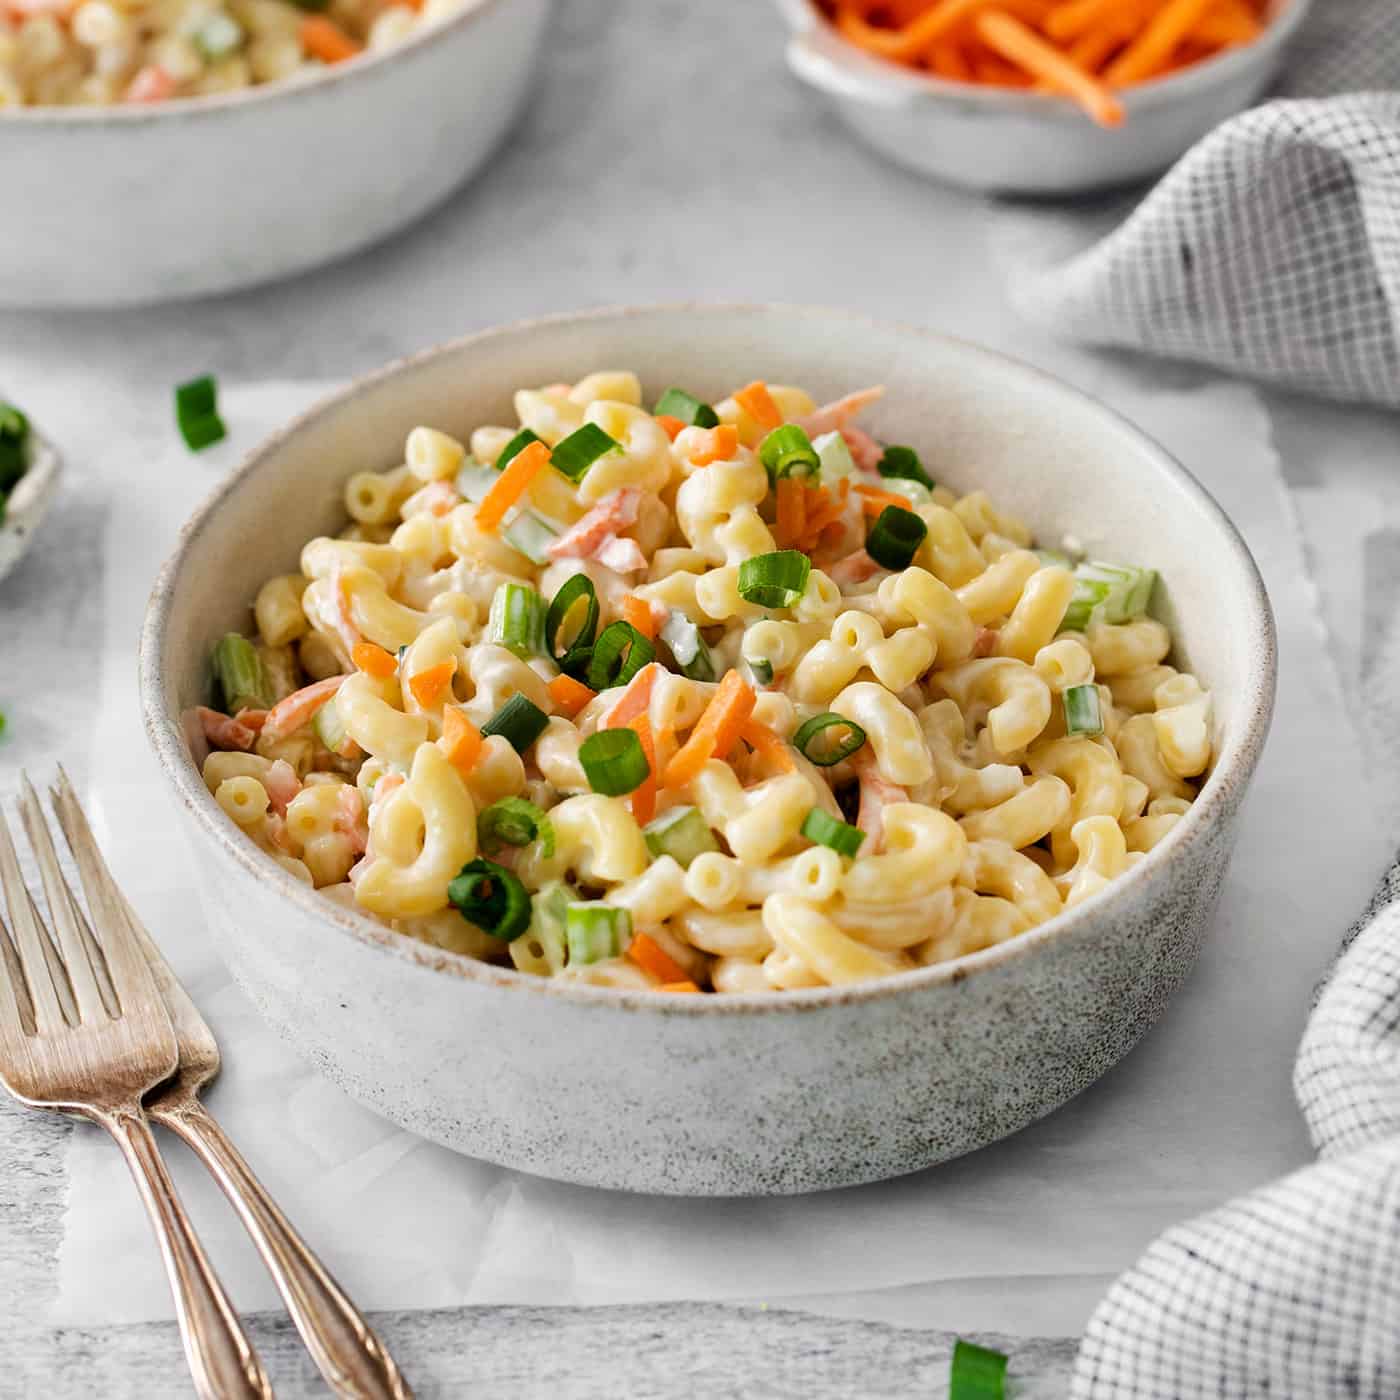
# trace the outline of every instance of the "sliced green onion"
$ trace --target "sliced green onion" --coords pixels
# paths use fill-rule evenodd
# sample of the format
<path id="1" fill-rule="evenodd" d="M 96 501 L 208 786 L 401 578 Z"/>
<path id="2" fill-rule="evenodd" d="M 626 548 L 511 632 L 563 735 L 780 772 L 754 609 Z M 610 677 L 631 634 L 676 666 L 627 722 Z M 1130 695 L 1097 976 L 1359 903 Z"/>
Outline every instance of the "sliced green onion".
<path id="1" fill-rule="evenodd" d="M 819 458 L 821 479 L 828 484 L 855 473 L 855 463 L 843 434 L 838 431 L 832 431 L 819 436 L 811 443 Z"/>
<path id="2" fill-rule="evenodd" d="M 245 37 L 243 29 L 230 15 L 220 12 L 209 17 L 193 34 L 192 41 L 197 50 L 209 61 L 217 61 L 234 52 L 242 46 Z"/>
<path id="3" fill-rule="evenodd" d="M 616 621 L 609 624 L 597 638 L 588 666 L 587 685 L 596 692 L 624 685 L 655 657 L 655 648 L 647 638 L 630 624 L 623 621 Z"/>
<path id="4" fill-rule="evenodd" d="M 527 931 L 531 918 L 531 899 L 524 886 L 515 874 L 495 862 L 477 858 L 465 865 L 447 887 L 448 898 L 464 919 L 496 938 L 509 942 Z"/>
<path id="5" fill-rule="evenodd" d="M 1005 1392 L 1005 1377 L 1008 1359 L 1004 1354 L 957 1339 L 952 1356 L 948 1395 L 950 1400 L 1003 1400 Z"/>
<path id="6" fill-rule="evenodd" d="M 1124 623 L 1144 615 L 1148 609 L 1157 577 L 1156 570 L 1124 566 L 1116 566 L 1096 561 L 1086 561 L 1075 568 L 1076 587 L 1059 630 L 1083 631 L 1095 620 L 1111 624 Z"/>
<path id="7" fill-rule="evenodd" d="M 501 535 L 510 545 L 536 565 L 543 566 L 551 561 L 546 547 L 559 537 L 560 532 L 555 525 L 533 509 L 525 508 L 501 528 Z"/>
<path id="8" fill-rule="evenodd" d="M 29 421 L 24 413 L 14 405 L 0 402 L 0 497 L 9 492 L 24 474 L 28 466 L 30 427 Z"/>
<path id="9" fill-rule="evenodd" d="M 810 762 L 821 767 L 833 766 L 857 752 L 867 742 L 867 735 L 861 726 L 835 712 L 826 712 L 809 718 L 795 731 L 791 742 Z M 836 736 L 821 737 L 827 730 L 843 727 L 849 732 L 832 746 L 831 742 Z"/>
<path id="10" fill-rule="evenodd" d="M 543 654 L 545 609 L 543 598 L 532 588 L 522 583 L 504 582 L 497 587 L 491 603 L 486 638 L 488 642 L 504 647 L 523 660 Z"/>
<path id="11" fill-rule="evenodd" d="M 574 675 L 580 669 L 586 671 L 596 633 L 600 610 L 594 584 L 587 575 L 580 573 L 572 576 L 559 588 L 550 604 L 545 619 L 544 637 L 546 653 L 569 674 Z M 583 599 L 588 600 L 583 623 L 568 641 L 561 653 L 557 645 L 559 631 L 576 605 Z"/>
<path id="12" fill-rule="evenodd" d="M 764 687 L 771 685 L 774 675 L 774 666 L 770 660 L 763 658 L 747 660 L 748 666 L 756 684 Z"/>
<path id="13" fill-rule="evenodd" d="M 0 737 L 3 737 L 6 729 L 7 721 L 5 713 L 0 710 Z"/>
<path id="14" fill-rule="evenodd" d="M 820 473 L 821 465 L 819 456 L 804 430 L 795 424 L 785 424 L 771 431 L 761 442 L 759 454 L 771 482 L 793 475 L 815 478 Z"/>
<path id="15" fill-rule="evenodd" d="M 682 674 L 697 681 L 712 682 L 717 678 L 710 651 L 697 625 L 680 610 L 671 610 L 659 633 L 661 640 L 665 642 Z"/>
<path id="16" fill-rule="evenodd" d="M 932 502 L 932 492 L 917 481 L 904 478 L 887 478 L 883 489 L 892 494 L 902 496 L 910 501 L 912 505 L 926 505 Z"/>
<path id="17" fill-rule="evenodd" d="M 571 965 L 592 963 L 619 956 L 632 931 L 630 911 L 598 901 L 582 901 L 568 904 L 565 915 L 565 929 Z"/>
<path id="18" fill-rule="evenodd" d="M 865 838 L 864 832 L 832 816 L 820 807 L 813 807 L 808 813 L 801 828 L 801 834 L 813 842 L 834 850 L 840 855 L 854 858 Z"/>
<path id="19" fill-rule="evenodd" d="M 494 470 L 498 473 L 502 471 L 516 455 L 527 446 L 534 442 L 542 441 L 530 428 L 522 428 L 516 435 L 509 440 L 498 456 L 494 464 Z"/>
<path id="20" fill-rule="evenodd" d="M 494 469 L 468 456 L 459 470 L 454 481 L 455 490 L 467 501 L 478 503 L 485 498 L 497 479 L 497 474 Z"/>
<path id="21" fill-rule="evenodd" d="M 1093 684 L 1084 684 L 1066 688 L 1062 695 L 1067 736 L 1097 736 L 1104 732 L 1098 687 Z"/>
<path id="22" fill-rule="evenodd" d="M 505 846 L 522 847 L 537 839 L 540 843 L 540 853 L 547 859 L 554 855 L 555 847 L 554 829 L 545 812 L 533 803 L 520 797 L 505 797 L 489 805 L 478 816 L 478 835 L 482 848 L 489 853 L 495 853 Z"/>
<path id="23" fill-rule="evenodd" d="M 322 745 L 330 752 L 339 755 L 345 750 L 350 738 L 348 731 L 341 718 L 334 696 L 316 711 L 312 721 L 313 732 Z M 357 752 L 351 748 L 351 753 Z"/>
<path id="24" fill-rule="evenodd" d="M 579 760 L 593 792 L 609 796 L 622 796 L 632 792 L 649 776 L 650 769 L 638 735 L 632 728 L 623 728 L 599 730 L 583 740 L 578 751 Z"/>
<path id="25" fill-rule="evenodd" d="M 766 608 L 788 608 L 800 601 L 805 591 L 811 570 L 811 562 L 807 556 L 794 550 L 784 550 L 759 555 L 740 564 L 737 583 L 739 593 L 747 601 Z"/>
<path id="26" fill-rule="evenodd" d="M 673 417 L 688 425 L 709 428 L 717 427 L 720 420 L 712 407 L 679 388 L 672 387 L 667 389 L 657 402 L 653 411 L 654 417 L 666 416 Z"/>
<path id="27" fill-rule="evenodd" d="M 928 528 L 923 519 L 911 511 L 888 505 L 882 511 L 869 533 L 866 543 L 866 551 L 876 563 L 889 570 L 899 571 L 908 567 L 927 536 Z"/>
<path id="28" fill-rule="evenodd" d="M 176 418 L 179 430 L 187 446 L 194 452 L 225 437 L 226 430 L 217 410 L 217 387 L 213 376 L 206 375 L 178 386 L 175 391 Z"/>
<path id="29" fill-rule="evenodd" d="M 511 696 L 481 728 L 481 736 L 503 735 L 518 753 L 523 753 L 538 739 L 548 724 L 548 716 L 523 695 L 517 693 Z"/>
<path id="30" fill-rule="evenodd" d="M 223 699 L 226 712 L 232 715 L 243 709 L 268 709 L 273 703 L 271 687 L 261 659 L 252 642 L 237 633 L 228 633 L 214 646 L 212 657 L 212 665 Z"/>
<path id="31" fill-rule="evenodd" d="M 699 810 L 691 806 L 678 806 L 669 810 L 642 828 L 648 850 L 656 857 L 670 856 L 686 869 L 698 855 L 719 850 L 719 845 L 714 833 Z"/>
<path id="32" fill-rule="evenodd" d="M 572 481 L 579 482 L 598 458 L 610 452 L 622 450 L 622 445 L 595 423 L 586 423 L 561 441 L 554 449 L 550 459 L 553 466 Z"/>
<path id="33" fill-rule="evenodd" d="M 905 446 L 888 446 L 876 467 L 881 477 L 913 480 L 931 490 L 936 484 L 924 468 L 918 455 L 912 448 Z"/>

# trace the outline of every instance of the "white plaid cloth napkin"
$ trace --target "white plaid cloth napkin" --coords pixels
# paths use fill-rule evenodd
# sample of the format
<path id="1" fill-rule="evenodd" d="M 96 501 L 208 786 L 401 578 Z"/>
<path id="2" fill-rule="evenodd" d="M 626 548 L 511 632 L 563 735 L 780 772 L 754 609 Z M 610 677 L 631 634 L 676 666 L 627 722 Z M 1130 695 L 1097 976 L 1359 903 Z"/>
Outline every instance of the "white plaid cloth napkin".
<path id="1" fill-rule="evenodd" d="M 1314 0 L 1314 11 L 1295 42 L 1277 99 L 1223 124 L 1180 161 L 1115 232 L 1066 263 L 1016 279 L 1012 294 L 1024 314 L 1067 338 L 1187 358 L 1338 399 L 1400 405 L 1400 92 L 1371 90 L 1400 87 L 1400 0 Z"/>
<path id="2" fill-rule="evenodd" d="M 1074 1400 L 1174 1400 L 1178 1397 L 1297 1400 L 1391 1400 L 1400 1397 L 1400 870 L 1398 864 L 1383 882 L 1367 914 L 1353 929 L 1313 1011 L 1296 1063 L 1295 1090 L 1321 1158 L 1318 1163 L 1164 1234 L 1110 1290 L 1090 1322 L 1079 1354 L 1073 1389 Z"/>

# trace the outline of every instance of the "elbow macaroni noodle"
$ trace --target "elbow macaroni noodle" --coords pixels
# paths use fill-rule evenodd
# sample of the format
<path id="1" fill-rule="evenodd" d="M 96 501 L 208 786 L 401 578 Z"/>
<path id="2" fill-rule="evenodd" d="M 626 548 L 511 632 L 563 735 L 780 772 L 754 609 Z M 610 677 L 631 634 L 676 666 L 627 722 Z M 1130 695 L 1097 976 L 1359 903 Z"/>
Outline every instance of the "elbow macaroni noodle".
<path id="1" fill-rule="evenodd" d="M 1078 583 L 1072 564 L 1032 552 L 1030 531 L 985 496 L 898 484 L 928 531 L 906 569 L 849 570 L 864 524 L 858 486 L 882 481 L 866 461 L 834 497 L 842 513 L 803 546 L 812 568 L 786 608 L 745 598 L 739 574 L 745 561 L 785 546 L 751 396 L 716 403 L 721 429 L 669 425 L 646 411 L 635 374 L 606 371 L 515 395 L 519 427 L 480 425 L 463 441 L 425 425 L 408 434 L 403 465 L 351 475 L 345 488 L 346 531 L 305 545 L 296 571 L 271 578 L 253 599 L 254 642 L 273 709 L 224 717 L 206 709 L 204 782 L 236 827 L 297 878 L 438 948 L 590 985 L 745 993 L 848 984 L 937 963 L 997 945 L 1093 897 L 1159 843 L 1184 816 L 1213 759 L 1211 694 L 1172 663 L 1168 628 L 1149 616 L 1064 626 Z M 491 600 L 503 583 L 538 593 L 540 610 L 578 574 L 591 582 L 603 626 L 649 619 L 655 660 L 638 704 L 617 688 L 578 692 L 540 636 L 500 633 Z M 501 525 L 477 516 L 491 467 L 521 427 L 552 447 L 590 424 L 615 440 L 575 481 L 544 465 Z M 525 892 L 529 928 L 507 941 L 468 920 L 448 885 L 482 857 Z M 630 796 L 594 790 L 586 742 L 614 723 L 645 731 L 656 769 Z M 564 911 L 572 901 L 611 908 L 612 946 L 587 946 Z M 770 385 L 769 395 L 785 419 L 845 423 L 799 390 Z M 548 825 L 505 836 L 480 818 L 493 804 L 525 802 Z M 746 727 L 712 732 L 733 671 L 753 703 Z M 1098 696 L 1102 733 L 1068 722 L 1067 692 L 1082 686 Z M 544 557 L 509 525 L 526 505 L 554 536 Z M 669 650 L 677 622 L 703 642 L 704 668 Z M 526 739 L 493 723 L 511 705 L 540 715 Z M 798 731 L 826 712 L 844 720 L 811 741 Z M 708 761 L 681 762 L 711 732 Z M 647 830 L 653 813 L 686 840 Z M 855 830 L 828 845 L 822 825 Z"/>

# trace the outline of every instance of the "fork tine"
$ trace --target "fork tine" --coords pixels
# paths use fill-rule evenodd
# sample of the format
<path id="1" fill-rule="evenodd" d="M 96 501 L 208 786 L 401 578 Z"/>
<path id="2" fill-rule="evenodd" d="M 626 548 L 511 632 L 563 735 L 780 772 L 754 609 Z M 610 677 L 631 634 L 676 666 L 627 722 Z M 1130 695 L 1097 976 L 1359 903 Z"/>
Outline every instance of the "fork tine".
<path id="1" fill-rule="evenodd" d="M 101 934 L 101 942 L 115 989 L 127 1012 L 142 1000 L 161 1006 L 158 988 L 130 924 L 127 902 L 110 873 L 67 775 L 59 768 L 60 781 L 55 809 L 62 829 L 75 858 L 94 921 Z"/>
<path id="2" fill-rule="evenodd" d="M 51 982 L 64 1017 L 69 1025 L 75 1026 L 80 1024 L 80 1018 L 66 969 L 60 954 L 54 945 L 52 934 L 32 893 L 26 885 L 25 892 L 34 925 L 40 934 L 38 940 Z"/>
<path id="3" fill-rule="evenodd" d="M 0 1040 L 16 1031 L 26 1035 L 35 1033 L 33 1006 L 23 974 L 22 966 L 5 922 L 0 918 Z M 11 996 L 7 999 L 3 993 L 3 987 L 8 987 Z"/>
<path id="4" fill-rule="evenodd" d="M 38 1033 L 42 1035 L 62 1030 L 66 1023 L 53 982 L 47 970 L 47 961 L 43 946 L 47 941 L 28 890 L 20 873 L 17 857 L 7 822 L 0 810 L 0 884 L 3 888 L 15 937 L 15 947 L 28 991 Z"/>
<path id="5" fill-rule="evenodd" d="M 56 930 L 59 949 L 65 964 L 81 1020 L 86 1023 L 107 1017 L 91 961 L 73 916 L 74 900 L 58 862 L 56 851 L 35 792 L 26 775 L 21 774 L 20 797 L 21 818 L 40 869 L 52 924 Z"/>

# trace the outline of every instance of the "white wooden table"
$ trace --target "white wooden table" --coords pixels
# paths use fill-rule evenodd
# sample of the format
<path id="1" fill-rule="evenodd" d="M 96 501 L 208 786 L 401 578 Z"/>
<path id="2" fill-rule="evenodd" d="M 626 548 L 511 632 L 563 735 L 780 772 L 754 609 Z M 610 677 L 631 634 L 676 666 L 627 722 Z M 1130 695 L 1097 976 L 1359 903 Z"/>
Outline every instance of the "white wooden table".
<path id="1" fill-rule="evenodd" d="M 121 314 L 0 314 L 0 390 L 23 402 L 25 384 L 58 384 L 75 363 L 98 368 L 153 415 L 168 416 L 171 384 L 209 370 L 229 381 L 350 376 L 407 351 L 503 320 L 590 305 L 675 299 L 771 299 L 848 305 L 969 336 L 1055 368 L 1058 347 L 1018 322 L 1004 300 L 991 246 L 995 214 L 984 201 L 928 186 L 867 156 L 784 73 L 777 17 L 757 0 L 566 0 L 548 44 L 541 78 L 524 121 L 489 171 L 416 230 L 382 248 L 299 281 L 217 301 Z M 381 1316 L 377 1321 L 422 1395 L 938 1396 L 946 1380 L 951 1335 L 929 1316 L 926 1331 L 758 1307 L 666 1306 L 596 1309 L 493 1308 Z M 173 1325 L 56 1332 L 45 1325 L 63 1202 L 66 1124 L 2 1102 L 0 1120 L 0 1395 L 155 1399 L 189 1393 Z M 68 488 L 33 557 L 0 588 L 0 703 L 43 694 L 42 719 L 11 731 L 0 750 L 0 799 L 11 797 L 21 764 L 43 773 L 61 757 L 81 780 L 89 691 L 54 679 L 85 676 L 102 620 L 104 517 L 113 492 L 141 490 L 141 480 L 104 480 L 88 462 L 71 461 Z M 1400 432 L 1393 418 L 1312 404 L 1274 393 L 1266 397 L 1290 482 L 1308 488 L 1330 443 L 1358 433 L 1397 461 Z M 284 1319 L 260 1316 L 251 1327 L 282 1396 L 324 1393 Z M 1075 1341 L 989 1339 L 1011 1351 L 1023 1394 L 1064 1394 Z M 1382 492 L 1383 464 L 1368 457 L 1349 466 L 1351 489 Z M 1194 370 L 1144 364 L 1144 377 L 1190 385 Z M 64 422 L 44 423 L 62 443 Z"/>

